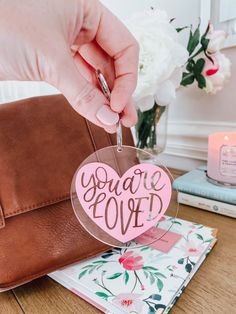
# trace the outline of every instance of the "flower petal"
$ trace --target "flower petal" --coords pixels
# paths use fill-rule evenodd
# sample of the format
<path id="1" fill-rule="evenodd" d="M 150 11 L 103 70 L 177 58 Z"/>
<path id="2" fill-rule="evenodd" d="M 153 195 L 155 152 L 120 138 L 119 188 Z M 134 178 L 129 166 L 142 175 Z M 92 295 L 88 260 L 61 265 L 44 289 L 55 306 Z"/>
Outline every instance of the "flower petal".
<path id="1" fill-rule="evenodd" d="M 157 104 L 158 104 L 161 106 L 166 106 L 173 102 L 174 99 L 175 101 L 176 95 L 175 85 L 169 80 L 167 80 L 160 85 L 154 97 Z"/>
<path id="2" fill-rule="evenodd" d="M 154 97 L 151 95 L 148 96 L 144 98 L 142 98 L 137 102 L 136 103 L 136 108 L 140 110 L 142 112 L 147 111 L 153 108 L 155 101 L 154 102 Z"/>

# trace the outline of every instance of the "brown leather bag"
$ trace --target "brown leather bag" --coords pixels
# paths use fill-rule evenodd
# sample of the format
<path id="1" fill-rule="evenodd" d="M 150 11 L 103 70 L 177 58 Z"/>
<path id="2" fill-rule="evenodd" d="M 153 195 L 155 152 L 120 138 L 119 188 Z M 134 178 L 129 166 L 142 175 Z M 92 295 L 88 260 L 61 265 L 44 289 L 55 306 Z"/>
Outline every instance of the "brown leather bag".
<path id="1" fill-rule="evenodd" d="M 62 95 L 55 95 L 25 99 L 0 106 L 0 244 L 0 288 L 4 290 L 14 287 L 44 275 L 66 265 L 92 256 L 108 249 L 106 245 L 94 239 L 82 228 L 76 218 L 71 205 L 70 196 L 70 187 L 73 175 L 81 162 L 94 151 L 103 147 L 116 144 L 115 137 L 108 134 L 102 129 L 91 124 L 74 111 Z M 125 129 L 123 137 L 125 143 L 129 145 L 134 143 L 129 129 Z"/>

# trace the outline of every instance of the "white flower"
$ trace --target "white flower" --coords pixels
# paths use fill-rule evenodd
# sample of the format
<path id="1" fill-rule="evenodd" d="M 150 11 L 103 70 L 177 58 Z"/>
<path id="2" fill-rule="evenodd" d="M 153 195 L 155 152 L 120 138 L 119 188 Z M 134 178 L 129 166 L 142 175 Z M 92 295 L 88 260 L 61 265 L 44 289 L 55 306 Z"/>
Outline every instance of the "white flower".
<path id="1" fill-rule="evenodd" d="M 225 40 L 227 36 L 226 32 L 222 30 L 216 30 L 215 32 L 212 24 L 210 24 L 210 28 L 208 33 L 207 38 L 210 40 L 207 48 L 207 52 L 211 54 L 218 52 L 222 47 Z"/>
<path id="2" fill-rule="evenodd" d="M 150 110 L 154 105 L 155 102 L 154 95 L 148 95 L 143 97 L 138 100 L 137 98 L 135 102 L 136 107 L 140 109 L 142 112 Z"/>
<path id="3" fill-rule="evenodd" d="M 229 78 L 231 74 L 230 70 L 231 66 L 231 63 L 229 59 L 223 54 L 219 52 L 218 52 L 213 55 L 211 55 L 211 57 L 214 63 L 212 63 L 212 61 L 207 58 L 206 57 L 205 64 L 202 75 L 205 77 L 206 83 L 205 91 L 208 93 L 214 94 L 222 89 L 225 82 Z"/>
<path id="4" fill-rule="evenodd" d="M 188 52 L 182 45 L 178 43 L 178 34 L 171 22 L 165 11 L 157 10 L 149 10 L 138 14 L 137 14 L 126 23 L 128 27 L 139 43 L 140 49 L 139 69 L 138 84 L 134 94 L 134 98 L 136 105 L 142 112 L 152 108 L 155 99 L 159 101 L 158 104 L 163 105 L 169 104 L 175 97 L 173 89 L 177 82 L 171 83 L 171 77 L 175 72 L 179 68 L 185 63 L 188 57 Z M 179 78 L 177 85 L 179 85 L 181 78 Z M 151 104 L 147 104 L 149 100 Z"/>
<path id="5" fill-rule="evenodd" d="M 176 90 L 175 86 L 171 80 L 167 80 L 160 84 L 158 90 L 157 90 L 155 95 L 154 98 L 157 104 L 159 104 L 163 106 L 166 106 L 170 104 L 176 97 Z"/>
<path id="6" fill-rule="evenodd" d="M 170 78 L 159 85 L 154 96 L 154 101 L 155 99 L 156 103 L 162 106 L 166 106 L 172 103 L 176 98 L 176 89 L 179 87 L 181 79 L 182 79 L 182 67 L 181 69 L 180 67 L 175 69 Z"/>

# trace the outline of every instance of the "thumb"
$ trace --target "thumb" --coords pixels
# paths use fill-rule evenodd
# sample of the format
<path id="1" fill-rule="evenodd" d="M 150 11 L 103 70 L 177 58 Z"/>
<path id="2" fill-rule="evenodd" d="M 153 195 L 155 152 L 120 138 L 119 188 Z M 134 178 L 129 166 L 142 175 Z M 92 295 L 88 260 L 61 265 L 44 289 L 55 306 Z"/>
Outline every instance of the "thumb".
<path id="1" fill-rule="evenodd" d="M 116 125 L 119 119 L 119 114 L 111 110 L 110 106 L 108 101 L 101 91 L 96 87 L 90 83 L 82 76 L 77 67 L 73 58 L 70 54 L 66 54 L 59 58 L 58 62 L 55 62 L 56 64 L 54 71 L 52 71 L 51 77 L 47 79 L 48 83 L 52 84 L 60 91 L 61 91 L 75 110 L 84 117 L 93 123 L 103 128 L 110 133 L 114 133 L 116 130 Z"/>

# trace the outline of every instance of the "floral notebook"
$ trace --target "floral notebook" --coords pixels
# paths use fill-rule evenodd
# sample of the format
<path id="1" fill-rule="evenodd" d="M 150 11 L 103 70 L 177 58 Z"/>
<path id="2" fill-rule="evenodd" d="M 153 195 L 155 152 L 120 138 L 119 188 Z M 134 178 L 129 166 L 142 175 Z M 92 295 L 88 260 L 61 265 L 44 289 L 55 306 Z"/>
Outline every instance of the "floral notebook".
<path id="1" fill-rule="evenodd" d="M 167 252 L 159 251 L 156 249 L 146 246 L 134 249 L 124 248 L 126 249 L 115 248 L 94 258 L 81 262 L 49 274 L 49 276 L 70 290 L 86 300 L 105 313 L 114 314 L 149 314 L 156 313 L 161 314 L 168 313 L 186 286 L 198 269 L 212 248 L 216 241 L 216 230 L 202 225 L 178 219 L 174 219 L 170 217 L 165 217 L 159 224 L 158 228 L 164 229 L 169 227 L 169 220 L 173 220 L 173 226 L 171 232 L 181 235 L 173 247 Z"/>

